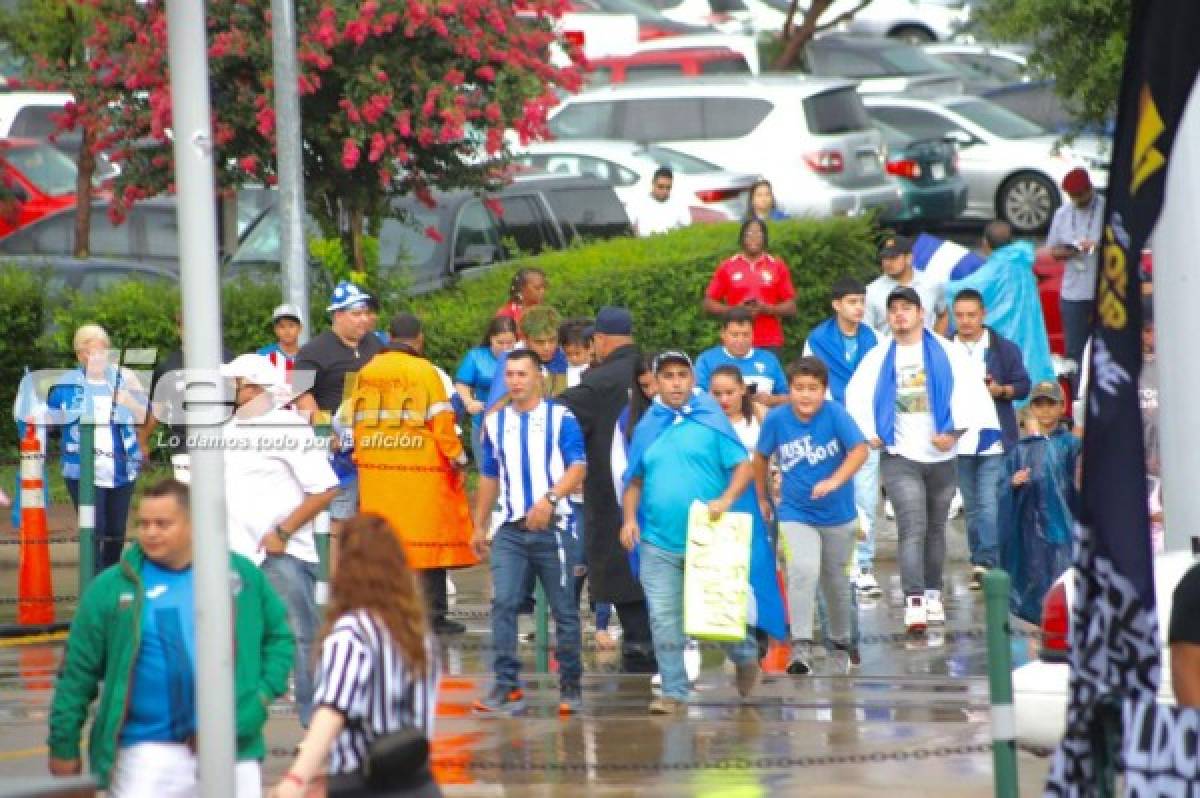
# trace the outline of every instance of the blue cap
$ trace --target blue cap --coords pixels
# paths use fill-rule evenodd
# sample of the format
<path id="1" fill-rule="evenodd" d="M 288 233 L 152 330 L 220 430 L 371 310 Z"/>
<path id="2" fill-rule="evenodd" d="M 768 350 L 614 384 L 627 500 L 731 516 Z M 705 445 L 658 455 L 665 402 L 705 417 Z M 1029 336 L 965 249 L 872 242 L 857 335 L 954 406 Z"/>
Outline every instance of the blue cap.
<path id="1" fill-rule="evenodd" d="M 366 306 L 373 298 L 352 282 L 344 280 L 337 284 L 332 295 L 330 304 L 327 308 L 328 313 L 349 309 L 360 304 Z"/>
<path id="2" fill-rule="evenodd" d="M 604 306 L 598 311 L 592 331 L 597 334 L 627 336 L 632 334 L 632 318 L 630 313 L 625 307 Z"/>

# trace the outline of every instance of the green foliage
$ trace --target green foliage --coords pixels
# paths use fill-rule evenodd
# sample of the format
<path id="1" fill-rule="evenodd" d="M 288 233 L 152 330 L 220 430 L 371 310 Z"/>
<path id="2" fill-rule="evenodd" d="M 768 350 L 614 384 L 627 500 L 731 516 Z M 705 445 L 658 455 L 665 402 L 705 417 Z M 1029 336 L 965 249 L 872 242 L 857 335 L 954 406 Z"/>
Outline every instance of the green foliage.
<path id="1" fill-rule="evenodd" d="M 636 338 L 645 350 L 679 346 L 696 354 L 717 341 L 718 323 L 703 313 L 700 302 L 711 275 L 720 262 L 737 251 L 738 224 L 699 226 L 645 239 L 615 239 L 572 250 L 544 254 L 507 265 L 443 291 L 411 299 L 411 309 L 425 320 L 427 354 L 443 368 L 452 368 L 469 348 L 476 345 L 492 314 L 504 303 L 513 272 L 521 265 L 534 265 L 546 270 L 550 284 L 548 299 L 565 317 L 590 317 L 605 304 L 625 305 L 633 312 Z M 798 220 L 773 223 L 770 229 L 770 251 L 789 265 L 797 293 L 798 317 L 785 323 L 785 357 L 799 354 L 808 329 L 829 314 L 829 286 L 844 273 L 868 280 L 875 276 L 875 230 L 869 219 Z"/>
<path id="2" fill-rule="evenodd" d="M 1035 43 L 1030 62 L 1035 73 L 1055 80 L 1057 92 L 1073 110 L 1081 122 L 1103 123 L 1115 113 L 1131 16 L 1131 0 L 991 0 L 977 9 L 977 22 L 990 38 L 1001 41 L 1019 41 Z"/>
<path id="3" fill-rule="evenodd" d="M 11 414 L 18 387 L 26 367 L 36 369 L 42 365 L 43 357 L 36 344 L 43 329 L 46 313 L 42 284 L 33 273 L 10 266 L 0 267 L 0 340 L 6 342 L 0 348 L 0 407 L 4 415 L 0 418 L 0 444 L 6 452 L 11 452 L 15 442 L 15 429 Z"/>

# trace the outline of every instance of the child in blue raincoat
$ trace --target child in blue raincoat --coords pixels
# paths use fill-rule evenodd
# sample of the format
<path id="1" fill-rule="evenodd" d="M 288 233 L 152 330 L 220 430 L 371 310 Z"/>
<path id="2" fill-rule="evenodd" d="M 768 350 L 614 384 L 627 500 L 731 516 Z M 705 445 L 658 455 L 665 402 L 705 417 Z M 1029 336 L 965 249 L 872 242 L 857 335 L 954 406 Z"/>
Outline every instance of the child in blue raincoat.
<path id="1" fill-rule="evenodd" d="M 1075 475 L 1082 442 L 1062 424 L 1064 403 L 1061 387 L 1054 381 L 1041 381 L 1032 389 L 1030 406 L 1038 431 L 1020 440 L 1006 456 L 1007 480 L 1000 499 L 998 527 L 1001 565 L 1012 577 L 1010 608 L 1015 615 L 1033 623 L 1040 623 L 1042 600 L 1055 581 L 1072 564 L 1073 520 L 1072 508 L 1076 498 Z"/>

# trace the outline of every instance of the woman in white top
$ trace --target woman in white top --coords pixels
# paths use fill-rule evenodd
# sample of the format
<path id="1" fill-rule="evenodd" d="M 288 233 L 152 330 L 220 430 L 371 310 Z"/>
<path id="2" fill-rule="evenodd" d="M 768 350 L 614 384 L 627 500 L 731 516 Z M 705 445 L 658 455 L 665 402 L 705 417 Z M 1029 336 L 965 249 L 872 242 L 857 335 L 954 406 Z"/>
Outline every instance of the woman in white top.
<path id="1" fill-rule="evenodd" d="M 364 770 L 373 741 L 404 730 L 417 729 L 430 741 L 436 712 L 439 665 L 417 579 L 390 524 L 380 516 L 360 514 L 348 522 L 338 537 L 337 569 L 325 626 L 314 700 L 315 712 L 298 756 L 275 790 L 277 798 L 303 797 L 328 756 L 328 796 L 339 798 L 390 796 L 409 798 L 441 798 L 441 793 L 426 763 L 385 786 L 367 786 Z"/>
<path id="2" fill-rule="evenodd" d="M 721 407 L 748 452 L 754 452 L 761 427 L 760 419 L 757 415 L 759 408 L 751 399 L 748 388 L 739 369 L 732 365 L 724 365 L 715 369 L 710 377 L 709 392 Z"/>

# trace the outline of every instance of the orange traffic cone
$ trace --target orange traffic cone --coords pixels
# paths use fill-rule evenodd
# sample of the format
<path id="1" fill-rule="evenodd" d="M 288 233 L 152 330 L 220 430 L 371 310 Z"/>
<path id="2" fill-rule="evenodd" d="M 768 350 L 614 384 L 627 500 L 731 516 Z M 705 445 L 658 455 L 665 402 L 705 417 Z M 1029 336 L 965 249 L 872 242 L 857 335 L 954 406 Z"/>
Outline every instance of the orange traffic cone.
<path id="1" fill-rule="evenodd" d="M 790 660 L 791 650 L 789 642 L 770 638 L 767 653 L 761 663 L 762 670 L 767 673 L 778 674 L 786 673 Z M 779 588 L 783 599 L 785 615 L 790 616 L 790 609 L 788 605 L 788 596 L 785 576 L 782 568 L 777 568 L 776 575 Z"/>
<path id="2" fill-rule="evenodd" d="M 45 456 L 41 449 L 36 426 L 31 419 L 26 422 L 25 435 L 20 443 L 21 471 L 21 527 L 18 584 L 18 623 L 26 625 L 53 624 L 55 612 L 49 552 L 47 515 L 44 500 L 44 476 Z"/>

